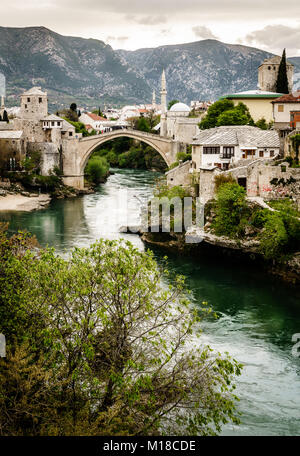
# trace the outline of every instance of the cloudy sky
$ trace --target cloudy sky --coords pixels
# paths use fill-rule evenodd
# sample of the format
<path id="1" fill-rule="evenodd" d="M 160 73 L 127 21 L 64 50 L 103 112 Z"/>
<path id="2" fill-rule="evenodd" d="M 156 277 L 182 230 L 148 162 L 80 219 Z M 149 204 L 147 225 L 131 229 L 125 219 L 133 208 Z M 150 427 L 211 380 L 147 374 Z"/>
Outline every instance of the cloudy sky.
<path id="1" fill-rule="evenodd" d="M 103 40 L 114 48 L 133 49 L 188 42 L 210 38 L 215 38 L 228 43 L 236 43 L 254 46 L 279 54 L 285 46 L 288 56 L 300 56 L 300 0 L 290 0 L 286 2 L 279 0 L 126 0 L 12 0 L 5 2 L 1 0 L 0 17 L 0 25 L 14 27 L 35 26 L 42 25 L 62 34 Z"/>

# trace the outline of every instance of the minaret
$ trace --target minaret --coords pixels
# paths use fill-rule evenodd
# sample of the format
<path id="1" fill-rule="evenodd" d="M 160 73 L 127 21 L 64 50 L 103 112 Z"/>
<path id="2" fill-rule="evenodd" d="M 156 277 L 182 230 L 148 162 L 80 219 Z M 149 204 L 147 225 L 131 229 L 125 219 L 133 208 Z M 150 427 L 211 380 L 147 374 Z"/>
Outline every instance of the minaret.
<path id="1" fill-rule="evenodd" d="M 167 109 L 167 103 L 166 99 L 167 95 L 166 82 L 165 70 L 163 70 L 161 80 L 161 107 L 162 113 L 166 113 Z"/>
<path id="2" fill-rule="evenodd" d="M 167 94 L 166 81 L 165 70 L 163 70 L 161 80 L 161 93 L 160 91 L 161 97 L 161 118 L 160 135 L 162 136 L 166 136 L 167 134 Z"/>
<path id="3" fill-rule="evenodd" d="M 152 100 L 152 105 L 154 109 L 156 106 L 156 93 L 154 89 L 153 91 Z"/>

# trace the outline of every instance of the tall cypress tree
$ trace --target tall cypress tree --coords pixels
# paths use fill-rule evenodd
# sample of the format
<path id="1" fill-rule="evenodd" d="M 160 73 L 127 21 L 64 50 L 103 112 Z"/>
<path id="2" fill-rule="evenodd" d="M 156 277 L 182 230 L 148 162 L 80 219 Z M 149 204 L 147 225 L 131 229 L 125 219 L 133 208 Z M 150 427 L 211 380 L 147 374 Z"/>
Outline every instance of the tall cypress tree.
<path id="1" fill-rule="evenodd" d="M 276 88 L 277 93 L 289 94 L 288 81 L 287 72 L 286 57 L 286 53 L 285 49 L 284 49 L 279 67 L 277 79 Z"/>

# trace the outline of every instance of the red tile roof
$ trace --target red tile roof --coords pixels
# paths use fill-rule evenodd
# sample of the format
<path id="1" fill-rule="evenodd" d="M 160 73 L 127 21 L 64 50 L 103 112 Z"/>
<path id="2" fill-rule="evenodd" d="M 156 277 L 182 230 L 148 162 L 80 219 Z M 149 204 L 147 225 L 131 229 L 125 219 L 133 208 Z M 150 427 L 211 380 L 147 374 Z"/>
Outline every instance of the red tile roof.
<path id="1" fill-rule="evenodd" d="M 107 119 L 97 115 L 97 114 L 90 113 L 86 113 L 92 120 L 97 121 L 103 121 L 107 120 Z"/>
<path id="2" fill-rule="evenodd" d="M 94 128 L 89 124 L 85 124 L 86 129 L 88 130 Z"/>
<path id="3" fill-rule="evenodd" d="M 146 113 L 149 111 L 146 109 L 139 109 L 138 111 L 141 113 Z"/>
<path id="4" fill-rule="evenodd" d="M 300 91 L 298 91 L 296 92 L 284 95 L 280 97 L 273 101 L 273 103 L 295 103 L 300 102 Z"/>

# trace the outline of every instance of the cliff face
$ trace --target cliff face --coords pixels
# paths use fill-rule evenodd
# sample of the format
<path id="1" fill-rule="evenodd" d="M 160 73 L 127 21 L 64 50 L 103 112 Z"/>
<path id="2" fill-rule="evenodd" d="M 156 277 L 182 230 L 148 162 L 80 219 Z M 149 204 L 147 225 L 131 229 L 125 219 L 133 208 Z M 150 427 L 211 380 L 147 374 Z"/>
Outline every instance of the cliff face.
<path id="1" fill-rule="evenodd" d="M 33 85 L 40 85 L 49 92 L 49 101 L 57 108 L 74 100 L 89 107 L 105 103 L 120 103 L 151 102 L 153 88 L 159 93 L 161 72 L 165 67 L 167 79 L 169 100 L 176 98 L 184 102 L 201 99 L 214 100 L 223 94 L 241 90 L 255 89 L 257 85 L 257 68 L 263 60 L 272 55 L 264 51 L 246 46 L 226 44 L 215 40 L 207 40 L 185 44 L 159 47 L 134 51 L 114 50 L 110 46 L 99 40 L 63 36 L 43 27 L 13 28 L 0 27 L 0 71 L 6 76 L 9 105 L 19 104 L 16 96 Z M 296 82 L 300 79 L 300 58 L 290 59 L 295 64 Z"/>

